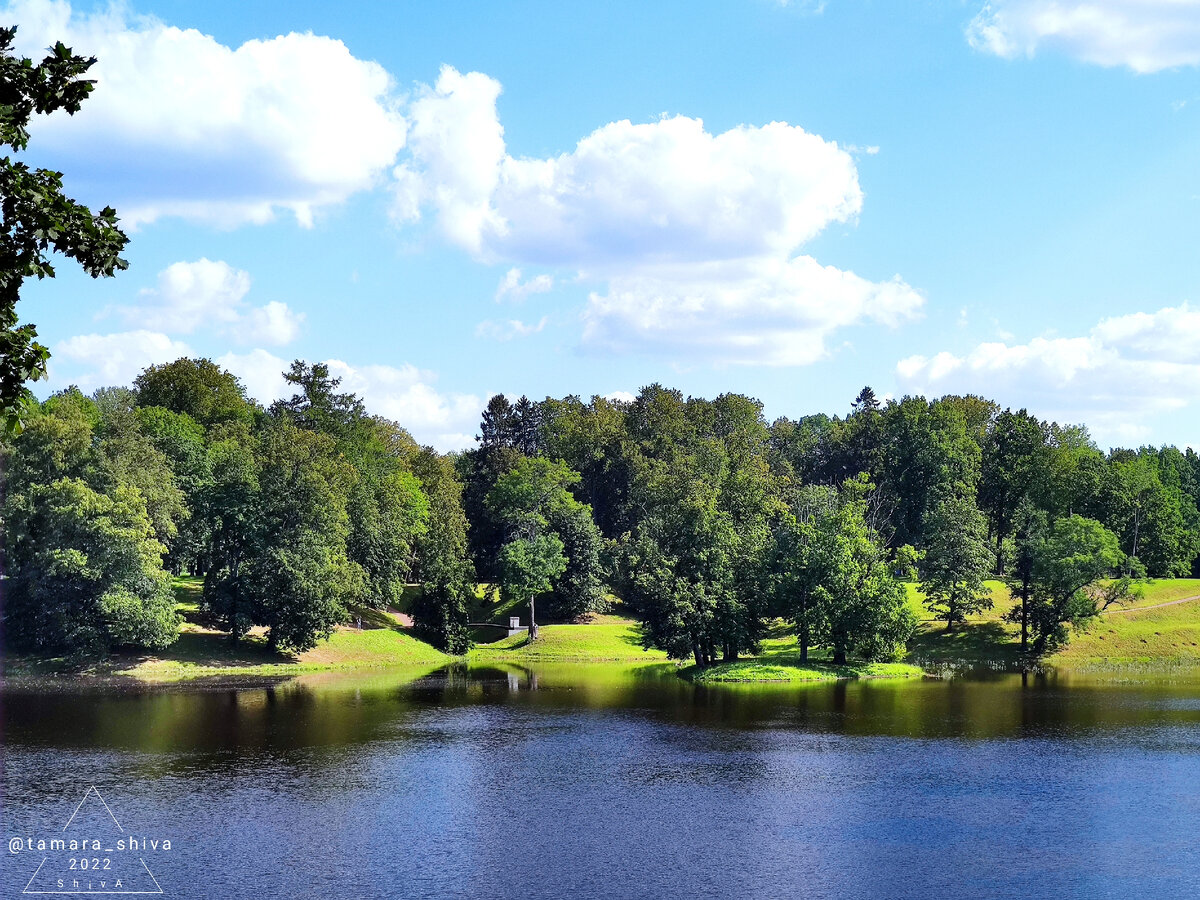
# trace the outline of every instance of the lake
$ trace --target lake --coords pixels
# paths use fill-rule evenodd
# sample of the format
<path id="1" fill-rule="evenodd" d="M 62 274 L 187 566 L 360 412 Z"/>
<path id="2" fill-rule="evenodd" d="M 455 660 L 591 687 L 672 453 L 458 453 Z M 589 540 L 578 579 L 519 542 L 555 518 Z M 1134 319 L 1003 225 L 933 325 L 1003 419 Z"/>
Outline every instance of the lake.
<path id="1" fill-rule="evenodd" d="M 147 842 L 116 857 L 116 867 L 144 885 L 143 866 L 167 897 L 255 898 L 532 897 L 797 897 L 1200 897 L 1200 680 L 1190 675 L 1105 679 L 1058 673 L 914 681 L 843 682 L 801 686 L 693 686 L 660 665 L 625 670 L 595 666 L 546 665 L 534 668 L 455 667 L 433 672 L 312 675 L 268 685 L 186 684 L 161 687 L 62 680 L 8 682 L 3 693 L 3 834 L 10 847 L 0 870 L 2 897 L 49 884 L 77 855 L 11 846 L 16 841 L 108 828 L 104 841 L 131 838 Z"/>

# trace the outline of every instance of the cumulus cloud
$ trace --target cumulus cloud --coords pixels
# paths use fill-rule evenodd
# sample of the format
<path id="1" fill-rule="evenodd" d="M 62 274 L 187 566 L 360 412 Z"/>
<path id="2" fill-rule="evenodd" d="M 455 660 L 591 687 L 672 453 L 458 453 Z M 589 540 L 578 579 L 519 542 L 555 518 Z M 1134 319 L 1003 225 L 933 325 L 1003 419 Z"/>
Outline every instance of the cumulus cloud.
<path id="1" fill-rule="evenodd" d="M 597 348 L 704 354 L 713 362 L 804 364 L 823 356 L 825 338 L 837 327 L 868 321 L 895 323 L 916 313 L 923 301 L 919 294 L 898 278 L 879 284 L 796 255 L 798 249 L 833 224 L 855 221 L 863 199 L 853 155 L 833 142 L 782 121 L 709 133 L 700 119 L 674 115 L 648 123 L 612 122 L 583 137 L 571 152 L 540 160 L 509 156 L 495 108 L 500 83 L 480 73 L 461 74 L 448 66 L 411 107 L 410 160 L 395 170 L 396 216 L 410 222 L 429 212 L 446 238 L 486 263 L 503 261 L 575 268 L 583 279 L 607 286 L 592 293 L 585 315 L 584 343 Z M 519 268 L 507 273 L 497 296 L 520 284 Z M 479 138 L 462 144 L 464 132 Z"/>
<path id="2" fill-rule="evenodd" d="M 49 383 L 54 389 L 74 384 L 86 392 L 104 386 L 129 384 L 147 366 L 173 360 L 193 353 L 188 345 L 159 332 L 147 330 L 137 330 L 123 333 L 78 335 L 56 343 L 52 348 L 52 357 L 49 367 Z"/>
<path id="3" fill-rule="evenodd" d="M 792 259 L 762 258 L 688 266 L 649 267 L 610 279 L 607 294 L 592 294 L 585 316 L 585 341 L 594 346 L 619 351 L 638 349 L 682 355 L 689 353 L 733 363 L 777 365 L 804 365 L 824 357 L 826 339 L 835 329 L 868 320 L 892 326 L 917 314 L 923 299 L 899 278 L 876 284 L 803 255 Z"/>
<path id="4" fill-rule="evenodd" d="M 500 302 L 506 299 L 519 303 L 524 301 L 528 296 L 547 292 L 553 289 L 554 283 L 553 277 L 547 274 L 540 274 L 523 282 L 521 269 L 513 267 L 509 269 L 499 283 L 495 296 L 495 301 Z"/>
<path id="5" fill-rule="evenodd" d="M 247 272 L 234 268 L 224 261 L 203 259 L 173 263 L 158 274 L 156 286 L 140 292 L 138 305 L 119 308 L 123 317 L 148 329 L 178 334 L 190 334 L 202 328 L 229 334 L 242 343 L 260 342 L 275 345 L 289 344 L 297 336 L 305 314 L 294 312 L 283 302 L 273 301 L 259 308 L 247 308 L 244 299 L 251 287 L 251 277 Z"/>
<path id="6" fill-rule="evenodd" d="M 988 341 L 961 356 L 944 351 L 932 356 L 912 356 L 897 363 L 897 376 L 906 389 L 929 394 L 974 392 L 997 398 L 1000 402 L 1023 405 L 1060 421 L 1088 423 L 1097 434 L 1119 442 L 1146 433 L 1144 421 L 1156 415 L 1180 411 L 1190 404 L 1200 383 L 1200 312 L 1184 305 L 1151 313 L 1138 313 L 1101 320 L 1085 337 L 1038 337 L 1022 345 Z"/>
<path id="7" fill-rule="evenodd" d="M 500 322 L 490 320 L 479 323 L 476 329 L 476 336 L 503 342 L 520 337 L 524 337 L 541 332 L 545 327 L 549 318 L 544 316 L 535 324 L 529 324 L 517 319 Z"/>
<path id="8" fill-rule="evenodd" d="M 311 225 L 315 212 L 373 185 L 393 165 L 405 139 L 405 126 L 391 76 L 377 63 L 356 59 L 342 42 L 326 37 L 294 33 L 229 47 L 198 31 L 169 26 L 152 17 L 132 16 L 117 4 L 91 14 L 77 13 L 66 0 L 17 0 L 6 7 L 4 20 L 19 22 L 18 48 L 37 59 L 57 40 L 99 60 L 90 72 L 98 87 L 73 118 L 59 112 L 36 124 L 32 145 L 41 160 L 68 173 L 81 195 L 114 204 L 125 222 L 133 226 L 171 215 L 226 227 L 270 221 L 281 210 L 291 211 L 302 225 Z"/>
<path id="9" fill-rule="evenodd" d="M 331 358 L 325 361 L 334 377 L 342 379 L 341 389 L 358 394 L 370 412 L 395 420 L 410 431 L 418 441 L 429 444 L 442 451 L 461 449 L 471 445 L 483 404 L 480 398 L 472 394 L 442 393 L 435 388 L 436 374 L 408 364 L 399 366 L 377 365 L 357 366 Z M 292 395 L 295 391 L 281 376 L 291 363 L 260 348 L 245 354 L 228 353 L 215 361 L 242 379 L 249 393 L 263 405 Z"/>
<path id="10" fill-rule="evenodd" d="M 1124 66 L 1143 74 L 1168 68 L 1200 65 L 1200 0 L 995 0 L 984 6 L 968 27 L 967 36 L 972 46 L 1003 57 L 1032 56 L 1043 47 L 1058 50 L 1083 61 L 1109 67 Z"/>

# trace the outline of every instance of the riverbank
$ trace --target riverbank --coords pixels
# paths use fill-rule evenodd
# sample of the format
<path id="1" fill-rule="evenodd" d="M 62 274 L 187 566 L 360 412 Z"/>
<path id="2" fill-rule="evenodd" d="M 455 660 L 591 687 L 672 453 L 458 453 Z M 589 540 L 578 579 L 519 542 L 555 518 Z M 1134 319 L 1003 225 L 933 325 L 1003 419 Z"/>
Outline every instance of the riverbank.
<path id="1" fill-rule="evenodd" d="M 621 665 L 668 662 L 663 651 L 642 649 L 637 621 L 618 615 L 601 615 L 586 624 L 554 624 L 541 626 L 538 641 L 530 643 L 524 633 L 473 648 L 465 657 L 451 657 L 413 636 L 402 611 L 360 610 L 361 625 L 342 626 L 312 649 L 295 655 L 270 651 L 260 628 L 236 643 L 204 622 L 199 610 L 201 580 L 181 577 L 176 583 L 178 606 L 183 618 L 178 641 L 161 653 L 116 655 L 101 662 L 9 657 L 5 673 L 12 676 L 49 674 L 128 677 L 148 682 L 178 681 L 204 677 L 284 677 L 317 672 L 441 666 L 457 660 L 474 664 L 588 663 Z M 696 683 L 796 683 L 844 679 L 907 678 L 962 669 L 1014 670 L 1032 662 L 1020 654 L 1018 627 L 1005 619 L 1014 602 L 1002 582 L 990 582 L 994 607 L 949 631 L 924 610 L 917 587 L 910 585 L 909 598 L 922 621 L 903 662 L 831 664 L 819 650 L 802 662 L 794 637 L 778 622 L 757 656 L 701 669 L 680 664 L 678 674 Z M 1143 583 L 1141 596 L 1129 606 L 1113 609 L 1074 635 L 1068 647 L 1038 663 L 1062 668 L 1081 669 L 1121 666 L 1200 666 L 1200 578 Z"/>

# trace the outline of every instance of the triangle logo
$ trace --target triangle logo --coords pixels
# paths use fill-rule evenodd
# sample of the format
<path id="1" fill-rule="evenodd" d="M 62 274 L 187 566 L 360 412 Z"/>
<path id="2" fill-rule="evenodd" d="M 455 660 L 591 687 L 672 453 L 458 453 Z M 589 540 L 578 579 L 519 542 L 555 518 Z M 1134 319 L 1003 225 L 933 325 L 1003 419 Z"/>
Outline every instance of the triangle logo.
<path id="1" fill-rule="evenodd" d="M 146 864 L 143 851 L 137 840 L 126 833 L 104 799 L 94 785 L 88 788 L 60 831 L 36 842 L 34 849 L 40 852 L 42 859 L 22 893 L 28 895 L 61 894 L 163 894 L 162 889 Z"/>

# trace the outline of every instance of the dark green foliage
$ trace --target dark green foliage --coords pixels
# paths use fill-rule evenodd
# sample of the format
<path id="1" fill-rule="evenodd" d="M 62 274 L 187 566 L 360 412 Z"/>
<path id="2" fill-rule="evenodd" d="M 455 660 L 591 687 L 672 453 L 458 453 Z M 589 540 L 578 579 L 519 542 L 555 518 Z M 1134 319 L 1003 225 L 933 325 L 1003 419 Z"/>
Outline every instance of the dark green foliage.
<path id="1" fill-rule="evenodd" d="M 8 434 L 18 433 L 34 403 L 25 383 L 45 377 L 49 351 L 36 341 L 37 333 L 33 324 L 18 325 L 17 305 L 24 280 L 55 276 L 49 255 L 56 252 L 76 261 L 92 277 L 110 276 L 129 265 L 120 255 L 129 238 L 118 228 L 115 210 L 107 206 L 97 214 L 63 194 L 62 173 L 36 168 L 8 157 L 0 158 L 0 417 Z M 34 114 L 44 115 L 59 111 L 75 114 L 94 87 L 94 81 L 83 77 L 96 59 L 77 56 L 59 41 L 36 66 L 31 59 L 14 56 L 13 44 L 16 28 L 0 28 L 0 143 L 18 152 L 26 151 L 29 140 L 29 123 Z"/>
<path id="2" fill-rule="evenodd" d="M 991 593 L 984 584 L 993 560 L 987 542 L 986 522 L 971 496 L 958 492 L 940 500 L 934 508 L 927 523 L 928 546 L 923 560 L 921 585 L 929 609 L 936 615 L 945 620 L 948 628 L 965 620 L 966 616 L 991 607 Z"/>
<path id="3" fill-rule="evenodd" d="M 1032 547 L 1032 571 L 1028 618 L 1034 649 L 1040 652 L 1053 649 L 1067 640 L 1067 624 L 1078 626 L 1095 617 L 1103 607 L 1124 598 L 1130 588 L 1128 579 L 1120 579 L 1104 595 L 1092 590 L 1101 579 L 1116 575 L 1125 560 L 1116 536 L 1099 522 L 1079 516 L 1070 516 L 1056 521 Z"/>
<path id="4" fill-rule="evenodd" d="M 553 589 L 548 611 L 552 617 L 568 619 L 604 608 L 600 553 L 601 537 L 591 517 L 590 508 L 576 500 L 570 489 L 579 483 L 580 476 L 560 461 L 526 457 L 519 459 L 513 469 L 499 477 L 488 494 L 486 505 L 502 526 L 504 538 L 499 557 L 502 589 L 508 596 L 524 598 Z M 540 585 L 540 576 L 522 574 L 526 565 L 531 573 L 554 570 L 547 586 L 532 593 L 526 589 L 531 578 Z M 557 568 L 555 553 L 562 555 L 562 569 Z"/>
<path id="5" fill-rule="evenodd" d="M 363 569 L 365 577 L 364 603 L 379 608 L 399 604 L 414 560 L 416 545 L 428 527 L 429 503 L 416 477 L 408 471 L 396 471 L 384 475 L 366 474 L 357 478 L 348 498 L 348 510 L 351 525 L 347 545 L 348 557 Z"/>
<path id="6" fill-rule="evenodd" d="M 4 627 L 9 640 L 18 648 L 46 652 L 104 652 L 113 647 L 140 647 L 158 650 L 175 641 L 177 622 L 169 578 L 161 565 L 163 547 L 157 540 L 137 489 L 118 484 L 110 496 L 98 493 L 79 479 L 63 478 L 10 495 L 4 511 L 7 566 Z"/>
<path id="7" fill-rule="evenodd" d="M 189 417 L 204 427 L 229 423 L 249 424 L 254 418 L 255 408 L 246 396 L 244 388 L 237 378 L 208 359 L 182 358 L 173 362 L 149 367 L 134 380 L 138 405 L 142 407 L 160 407 Z"/>
<path id="8" fill-rule="evenodd" d="M 221 448 L 214 463 L 214 491 L 229 497 L 213 529 L 218 548 L 205 584 L 205 602 L 236 638 L 250 625 L 266 625 L 271 647 L 305 651 L 346 618 L 345 602 L 362 594 L 362 573 L 345 554 L 349 527 L 346 500 L 354 475 L 352 467 L 338 456 L 334 442 L 326 435 L 301 430 L 284 421 L 266 428 L 252 459 L 242 448 Z"/>
<path id="9" fill-rule="evenodd" d="M 429 521 L 427 530 L 418 543 L 418 572 L 422 587 L 411 608 L 415 626 L 446 653 L 462 654 L 471 646 L 467 630 L 468 612 L 474 599 L 476 575 L 468 553 L 467 532 L 469 525 L 462 507 L 462 484 L 457 480 L 452 462 L 429 448 L 423 448 L 413 461 L 414 470 L 429 501 Z"/>

